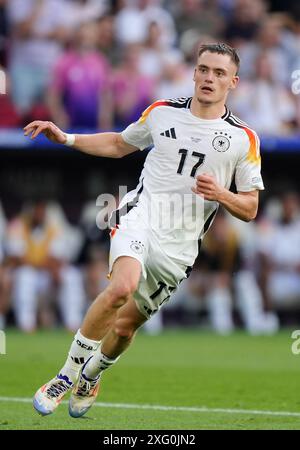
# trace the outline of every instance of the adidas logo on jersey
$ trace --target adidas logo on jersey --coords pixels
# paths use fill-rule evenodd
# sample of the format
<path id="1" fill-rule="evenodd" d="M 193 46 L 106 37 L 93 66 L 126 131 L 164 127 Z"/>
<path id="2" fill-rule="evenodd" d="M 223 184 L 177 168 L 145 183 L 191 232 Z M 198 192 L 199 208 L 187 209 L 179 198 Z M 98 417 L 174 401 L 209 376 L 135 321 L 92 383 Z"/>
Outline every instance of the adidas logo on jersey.
<path id="1" fill-rule="evenodd" d="M 173 128 L 170 129 L 165 131 L 159 134 L 162 136 L 169 137 L 167 138 L 177 139 L 175 131 L 175 129 Z"/>

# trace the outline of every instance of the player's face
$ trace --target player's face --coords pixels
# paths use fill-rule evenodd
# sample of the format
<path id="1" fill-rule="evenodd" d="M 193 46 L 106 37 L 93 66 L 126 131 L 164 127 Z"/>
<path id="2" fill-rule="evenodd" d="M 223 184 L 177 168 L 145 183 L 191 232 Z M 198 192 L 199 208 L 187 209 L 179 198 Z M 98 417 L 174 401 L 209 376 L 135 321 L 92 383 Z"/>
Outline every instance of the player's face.
<path id="1" fill-rule="evenodd" d="M 238 76 L 236 75 L 237 67 L 232 61 L 229 55 L 223 55 L 206 51 L 202 55 L 198 57 L 197 65 L 194 72 L 195 90 L 195 96 L 200 103 L 207 104 L 212 104 L 221 102 L 225 103 L 229 90 L 235 88 L 238 82 Z"/>

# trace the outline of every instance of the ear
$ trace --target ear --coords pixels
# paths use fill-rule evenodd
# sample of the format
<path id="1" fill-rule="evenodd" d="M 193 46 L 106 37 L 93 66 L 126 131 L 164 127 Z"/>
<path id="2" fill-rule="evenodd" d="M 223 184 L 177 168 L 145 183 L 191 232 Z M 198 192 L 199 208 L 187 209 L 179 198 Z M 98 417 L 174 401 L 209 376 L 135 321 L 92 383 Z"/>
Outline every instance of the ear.
<path id="1" fill-rule="evenodd" d="M 238 76 L 234 76 L 231 81 L 229 88 L 231 90 L 232 90 L 236 88 L 239 82 L 239 78 Z"/>
<path id="2" fill-rule="evenodd" d="M 196 68 L 195 67 L 193 77 L 193 81 L 195 81 L 196 72 Z"/>

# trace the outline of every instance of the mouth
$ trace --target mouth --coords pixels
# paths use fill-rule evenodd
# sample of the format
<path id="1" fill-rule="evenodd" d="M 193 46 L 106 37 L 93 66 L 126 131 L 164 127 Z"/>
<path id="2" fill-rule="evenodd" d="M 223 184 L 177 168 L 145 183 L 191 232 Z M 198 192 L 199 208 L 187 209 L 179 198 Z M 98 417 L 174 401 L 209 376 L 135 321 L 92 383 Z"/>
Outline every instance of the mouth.
<path id="1" fill-rule="evenodd" d="M 201 86 L 201 90 L 202 92 L 211 93 L 214 91 L 211 87 L 207 86 L 203 86 L 202 88 Z"/>

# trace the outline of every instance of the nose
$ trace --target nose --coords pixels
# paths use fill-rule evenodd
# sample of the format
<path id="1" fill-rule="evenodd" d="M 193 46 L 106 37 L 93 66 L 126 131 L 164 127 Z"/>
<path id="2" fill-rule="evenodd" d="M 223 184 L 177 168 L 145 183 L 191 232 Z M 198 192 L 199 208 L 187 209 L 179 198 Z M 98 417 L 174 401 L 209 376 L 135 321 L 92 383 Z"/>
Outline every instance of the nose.
<path id="1" fill-rule="evenodd" d="M 205 82 L 209 83 L 213 83 L 213 74 L 212 72 L 208 72 L 206 75 L 205 80 Z"/>

